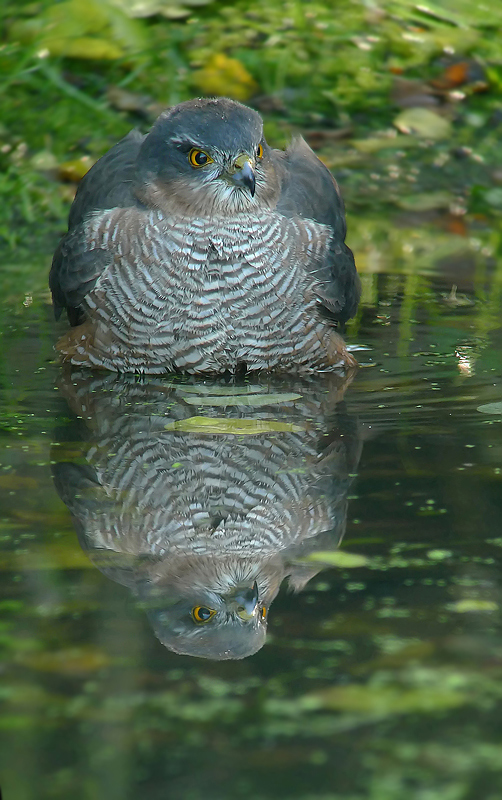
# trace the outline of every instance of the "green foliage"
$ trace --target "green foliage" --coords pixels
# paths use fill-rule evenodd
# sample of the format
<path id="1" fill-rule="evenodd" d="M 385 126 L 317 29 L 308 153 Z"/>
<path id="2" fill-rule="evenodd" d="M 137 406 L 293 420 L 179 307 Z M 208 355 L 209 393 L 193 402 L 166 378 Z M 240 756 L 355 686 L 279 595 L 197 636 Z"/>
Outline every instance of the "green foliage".
<path id="1" fill-rule="evenodd" d="M 156 15 L 161 15 L 166 18 L 174 20 L 185 18 L 194 10 L 210 3 L 213 0 L 181 0 L 181 3 L 176 0 L 111 0 L 113 5 L 122 9 L 129 17 L 148 17 Z"/>
<path id="2" fill-rule="evenodd" d="M 143 30 L 139 23 L 133 21 L 122 11 L 105 0 L 64 0 L 64 2 L 50 4 L 39 14 L 26 20 L 15 22 L 10 26 L 9 37 L 13 41 L 35 46 L 38 52 L 51 56 L 62 56 L 95 60 L 117 60 L 127 53 L 141 51 L 145 46 Z"/>
<path id="3" fill-rule="evenodd" d="M 0 92 L 3 110 L 0 131 L 0 157 L 3 175 L 0 187 L 0 235 L 11 247 L 26 239 L 41 224 L 63 219 L 72 189 L 61 186 L 60 162 L 87 154 L 96 158 L 134 125 L 148 126 L 162 107 L 197 94 L 225 93 L 258 105 L 265 115 L 267 135 L 273 145 L 283 146 L 293 127 L 343 130 L 346 138 L 320 141 L 321 154 L 330 167 L 346 169 L 344 191 L 348 206 L 370 207 L 373 200 L 366 172 L 383 174 L 401 150 L 405 152 L 403 164 L 420 164 L 417 187 L 379 181 L 380 200 L 410 208 L 436 207 L 446 175 L 436 168 L 438 159 L 460 147 L 475 151 L 450 171 L 473 211 L 501 214 L 500 188 L 491 181 L 490 165 L 497 164 L 500 133 L 498 89 L 502 86 L 502 70 L 498 34 L 501 11 L 492 4 L 444 1 L 425 7 L 408 0 L 387 0 L 375 7 L 358 0 L 343 0 L 334 7 L 329 2 L 256 2 L 214 3 L 198 0 L 177 3 L 170 0 L 91 0 L 46 1 L 19 6 L 10 1 L 0 11 L 7 39 L 0 51 Z M 457 99 L 433 87 L 433 80 L 443 80 L 446 66 L 464 60 L 467 79 Z M 418 81 L 417 91 L 430 99 L 428 107 L 396 107 L 396 76 Z M 48 153 L 56 162 L 52 170 L 37 169 L 40 153 Z M 392 124 L 404 133 L 390 136 Z M 119 98 L 126 90 L 129 94 L 126 103 Z M 429 192 L 436 192 L 434 201 L 426 199 Z M 414 199 L 418 189 L 424 197 Z"/>

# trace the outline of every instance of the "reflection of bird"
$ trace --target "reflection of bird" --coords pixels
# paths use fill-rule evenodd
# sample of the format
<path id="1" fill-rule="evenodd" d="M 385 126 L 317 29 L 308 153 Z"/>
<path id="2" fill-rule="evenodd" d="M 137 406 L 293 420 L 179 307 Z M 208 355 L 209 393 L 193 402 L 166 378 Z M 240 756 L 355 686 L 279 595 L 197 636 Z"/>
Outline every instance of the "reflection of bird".
<path id="1" fill-rule="evenodd" d="M 83 178 L 70 213 L 69 230 L 55 253 L 50 279 L 56 317 L 64 307 L 74 328 L 57 344 L 67 361 L 127 372 L 157 373 L 166 371 L 217 372 L 252 369 L 297 371 L 355 364 L 334 327 L 354 315 L 361 290 L 351 250 L 344 243 L 346 230 L 343 205 L 335 179 L 300 137 L 284 152 L 271 149 L 264 138 L 262 120 L 256 112 L 233 101 L 221 98 L 187 101 L 162 114 L 146 137 L 133 131 L 108 152 Z"/>
<path id="2" fill-rule="evenodd" d="M 160 640 L 175 652 L 218 658 L 241 658 L 261 648 L 265 638 L 268 611 L 285 577 L 298 590 L 321 568 L 303 560 L 314 549 L 335 549 L 344 533 L 347 507 L 347 491 L 359 454 L 359 441 L 347 415 L 332 410 L 343 394 L 343 380 L 336 375 L 316 376 L 316 383 L 296 382 L 297 395 L 284 394 L 285 383 L 256 386 L 182 383 L 170 389 L 160 382 L 142 384 L 129 378 L 72 373 L 62 387 L 74 411 L 87 421 L 84 463 L 72 443 L 68 458 L 61 447 L 54 449 L 56 487 L 72 514 L 82 546 L 102 572 L 130 588 L 141 601 Z M 324 419 L 331 408 L 333 420 Z"/>

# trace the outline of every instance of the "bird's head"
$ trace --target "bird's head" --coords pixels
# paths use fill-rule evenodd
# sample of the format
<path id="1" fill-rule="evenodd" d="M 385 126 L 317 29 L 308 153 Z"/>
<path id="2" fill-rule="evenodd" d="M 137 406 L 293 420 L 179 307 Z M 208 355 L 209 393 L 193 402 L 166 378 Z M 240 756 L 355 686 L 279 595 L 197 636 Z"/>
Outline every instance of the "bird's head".
<path id="1" fill-rule="evenodd" d="M 137 584 L 136 591 L 158 638 L 167 647 L 177 653 L 219 660 L 244 658 L 254 653 L 263 646 L 266 636 L 268 608 L 277 593 L 283 574 L 280 563 L 273 559 L 252 563 L 247 559 L 192 555 L 157 566 L 157 575 L 151 573 L 149 579 Z"/>
<path id="2" fill-rule="evenodd" d="M 161 114 L 143 142 L 137 161 L 136 194 L 142 202 L 169 214 L 186 214 L 190 216 L 230 216 L 256 208 L 273 207 L 277 201 L 279 186 L 275 173 L 270 149 L 263 136 L 263 123 L 259 114 L 237 102 L 224 98 L 188 100 Z"/>

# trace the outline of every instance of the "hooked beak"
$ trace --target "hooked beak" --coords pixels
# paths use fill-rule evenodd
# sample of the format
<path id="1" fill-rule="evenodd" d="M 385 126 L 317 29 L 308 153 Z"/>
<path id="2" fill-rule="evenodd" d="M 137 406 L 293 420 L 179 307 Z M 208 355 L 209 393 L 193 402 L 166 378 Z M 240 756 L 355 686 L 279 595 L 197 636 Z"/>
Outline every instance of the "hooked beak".
<path id="1" fill-rule="evenodd" d="M 243 154 L 238 157 L 234 163 L 233 169 L 229 172 L 230 178 L 232 183 L 239 187 L 245 187 L 254 198 L 256 181 L 255 179 L 254 164 L 248 155 Z"/>
<path id="2" fill-rule="evenodd" d="M 240 619 L 245 621 L 251 619 L 255 614 L 258 606 L 259 594 L 256 580 L 251 588 L 244 589 L 240 589 L 232 597 L 232 605 Z"/>

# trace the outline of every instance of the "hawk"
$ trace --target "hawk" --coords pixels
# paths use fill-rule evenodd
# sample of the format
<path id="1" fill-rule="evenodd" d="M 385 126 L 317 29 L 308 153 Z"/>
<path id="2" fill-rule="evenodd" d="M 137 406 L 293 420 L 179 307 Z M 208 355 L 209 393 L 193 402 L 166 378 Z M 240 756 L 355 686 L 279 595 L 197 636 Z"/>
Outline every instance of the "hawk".
<path id="1" fill-rule="evenodd" d="M 309 553 L 336 549 L 345 532 L 349 489 L 362 447 L 357 421 L 346 411 L 343 395 L 352 378 L 333 374 L 296 378 L 291 392 L 291 377 L 271 376 L 266 383 L 236 385 L 184 376 L 170 382 L 163 378 L 138 381 L 135 376 L 71 369 L 59 384 L 77 418 L 78 434 L 64 428 L 68 442 L 54 447 L 51 457 L 57 491 L 72 514 L 82 548 L 105 575 L 128 588 L 141 604 L 158 638 L 171 652 L 220 660 L 244 658 L 264 645 L 271 606 L 283 582 L 298 591 L 324 567 L 321 561 L 309 561 Z"/>
<path id="2" fill-rule="evenodd" d="M 65 360 L 79 366 L 99 367 L 114 371 L 153 374 L 176 371 L 194 373 L 242 373 L 250 370 L 305 372 L 351 367 L 356 363 L 335 328 L 356 312 L 361 288 L 351 250 L 344 244 L 346 229 L 343 203 L 335 179 L 302 138 L 295 139 L 285 152 L 270 148 L 263 135 L 263 121 L 256 111 L 224 97 L 186 101 L 162 113 L 146 136 L 133 130 L 98 161 L 81 181 L 69 217 L 69 230 L 57 248 L 49 276 L 56 319 L 65 307 L 72 327 L 57 345 Z"/>

